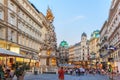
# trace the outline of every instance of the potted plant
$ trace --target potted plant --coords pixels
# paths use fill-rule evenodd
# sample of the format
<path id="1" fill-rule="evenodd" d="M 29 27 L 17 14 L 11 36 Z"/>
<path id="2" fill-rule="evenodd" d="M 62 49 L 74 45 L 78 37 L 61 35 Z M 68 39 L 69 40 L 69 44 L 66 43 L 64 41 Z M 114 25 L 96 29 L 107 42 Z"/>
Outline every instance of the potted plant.
<path id="1" fill-rule="evenodd" d="M 14 66 L 15 68 L 15 74 L 17 78 L 17 80 L 24 80 L 25 72 L 25 71 L 30 69 L 30 68 L 29 64 L 17 62 L 17 64 L 16 62 Z"/>

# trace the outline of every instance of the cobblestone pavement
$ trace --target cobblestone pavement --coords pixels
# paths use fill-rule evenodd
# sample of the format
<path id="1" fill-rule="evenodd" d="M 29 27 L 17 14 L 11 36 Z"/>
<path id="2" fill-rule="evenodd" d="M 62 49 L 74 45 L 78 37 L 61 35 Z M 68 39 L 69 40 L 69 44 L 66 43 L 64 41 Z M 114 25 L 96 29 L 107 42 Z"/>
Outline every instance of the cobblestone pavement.
<path id="1" fill-rule="evenodd" d="M 91 75 L 77 76 L 69 75 L 65 75 L 65 80 L 108 80 L 110 79 L 106 76 L 102 75 Z M 41 74 L 37 75 L 29 74 L 30 75 L 26 75 L 24 79 L 25 80 L 58 80 L 58 77 L 57 79 L 58 75 L 56 74 Z M 15 80 L 16 80 L 16 78 L 12 79 Z M 120 80 L 120 79 L 119 78 L 119 80 Z"/>

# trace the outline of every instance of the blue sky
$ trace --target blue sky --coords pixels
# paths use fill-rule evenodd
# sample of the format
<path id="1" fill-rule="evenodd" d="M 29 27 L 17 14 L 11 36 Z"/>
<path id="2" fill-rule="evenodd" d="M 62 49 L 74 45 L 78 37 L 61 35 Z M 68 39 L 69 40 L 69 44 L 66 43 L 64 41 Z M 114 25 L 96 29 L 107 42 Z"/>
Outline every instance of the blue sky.
<path id="1" fill-rule="evenodd" d="M 109 13 L 110 6 L 111 4 L 111 0 L 28 0 L 35 5 L 37 9 L 45 15 L 46 15 L 46 11 L 48 7 L 48 5 L 51 9 L 55 17 L 54 21 L 53 23 L 55 27 L 55 31 L 57 36 L 57 43 L 59 44 L 62 40 L 66 40 L 70 46 L 76 43 L 81 41 L 81 35 L 84 31 L 87 35 L 89 40 L 91 33 L 95 30 L 100 30 L 105 21 L 106 20 L 107 20 Z"/>

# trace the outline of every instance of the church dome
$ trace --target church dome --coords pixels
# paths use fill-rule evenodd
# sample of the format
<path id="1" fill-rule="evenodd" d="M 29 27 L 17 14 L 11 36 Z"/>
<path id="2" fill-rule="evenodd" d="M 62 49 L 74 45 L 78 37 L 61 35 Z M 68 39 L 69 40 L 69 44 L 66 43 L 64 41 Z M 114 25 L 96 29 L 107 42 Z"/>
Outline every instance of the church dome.
<path id="1" fill-rule="evenodd" d="M 68 45 L 67 41 L 63 41 L 65 40 L 61 41 L 60 46 L 63 47 L 69 48 L 68 47 Z"/>
<path id="2" fill-rule="evenodd" d="M 95 30 L 91 35 L 92 38 L 99 38 L 100 36 L 99 32 L 101 32 L 99 30 Z"/>

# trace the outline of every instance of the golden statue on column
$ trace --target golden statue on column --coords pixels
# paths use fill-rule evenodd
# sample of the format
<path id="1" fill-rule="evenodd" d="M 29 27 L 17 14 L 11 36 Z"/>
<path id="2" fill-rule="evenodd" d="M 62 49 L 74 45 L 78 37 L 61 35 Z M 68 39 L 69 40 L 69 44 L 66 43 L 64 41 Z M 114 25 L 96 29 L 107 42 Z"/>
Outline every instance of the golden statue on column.
<path id="1" fill-rule="evenodd" d="M 48 7 L 46 16 L 47 20 L 50 20 L 48 21 L 53 22 L 54 18 L 54 17 L 50 8 Z"/>

